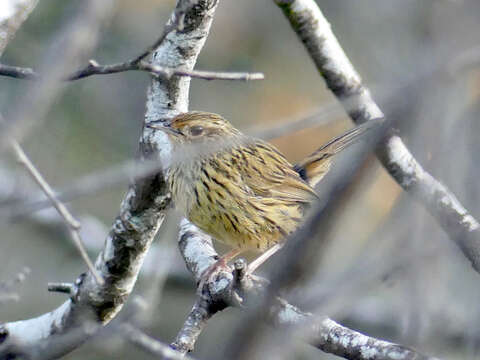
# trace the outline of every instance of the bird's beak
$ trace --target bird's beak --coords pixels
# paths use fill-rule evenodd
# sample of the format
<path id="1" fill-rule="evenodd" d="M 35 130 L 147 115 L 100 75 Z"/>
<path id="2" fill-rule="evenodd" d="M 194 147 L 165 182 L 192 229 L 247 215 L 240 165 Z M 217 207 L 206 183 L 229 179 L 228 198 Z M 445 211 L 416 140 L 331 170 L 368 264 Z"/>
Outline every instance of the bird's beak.
<path id="1" fill-rule="evenodd" d="M 181 132 L 177 130 L 172 128 L 169 124 L 162 124 L 154 123 L 150 123 L 145 126 L 153 129 L 160 130 L 164 132 L 168 135 L 171 135 L 176 136 L 181 135 Z"/>

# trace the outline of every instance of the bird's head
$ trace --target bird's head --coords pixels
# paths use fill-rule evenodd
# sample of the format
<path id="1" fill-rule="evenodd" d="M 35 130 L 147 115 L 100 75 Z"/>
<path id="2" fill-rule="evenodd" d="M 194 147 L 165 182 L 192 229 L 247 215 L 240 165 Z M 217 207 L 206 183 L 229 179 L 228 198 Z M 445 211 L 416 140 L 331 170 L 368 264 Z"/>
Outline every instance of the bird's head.
<path id="1" fill-rule="evenodd" d="M 217 114 L 205 112 L 195 111 L 181 114 L 175 117 L 167 124 L 150 124 L 149 127 L 161 130 L 165 132 L 174 144 L 190 144 L 203 143 L 213 141 L 227 141 L 241 137 L 241 133 L 236 129 L 224 118 Z"/>

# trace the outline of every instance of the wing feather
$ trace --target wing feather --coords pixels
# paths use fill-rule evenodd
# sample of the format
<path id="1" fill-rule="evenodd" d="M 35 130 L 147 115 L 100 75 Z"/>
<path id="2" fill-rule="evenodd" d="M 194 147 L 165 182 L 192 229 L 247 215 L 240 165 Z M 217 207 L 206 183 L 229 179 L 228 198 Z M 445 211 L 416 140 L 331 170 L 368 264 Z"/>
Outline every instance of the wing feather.
<path id="1" fill-rule="evenodd" d="M 313 189 L 303 180 L 284 156 L 273 146 L 261 140 L 254 140 L 254 141 L 238 148 L 234 149 L 233 153 L 235 158 L 242 162 L 242 166 L 239 166 L 240 171 L 244 182 L 253 192 L 257 196 L 276 199 L 294 203 L 308 204 L 317 197 Z"/>

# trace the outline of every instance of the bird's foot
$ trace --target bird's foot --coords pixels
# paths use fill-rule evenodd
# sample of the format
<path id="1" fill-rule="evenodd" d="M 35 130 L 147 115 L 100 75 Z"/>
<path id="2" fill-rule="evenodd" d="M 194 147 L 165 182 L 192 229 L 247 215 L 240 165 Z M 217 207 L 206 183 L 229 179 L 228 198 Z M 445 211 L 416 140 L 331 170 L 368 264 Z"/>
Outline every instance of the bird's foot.
<path id="1" fill-rule="evenodd" d="M 215 276 L 222 271 L 232 272 L 232 270 L 228 264 L 229 261 L 238 255 L 243 251 L 235 249 L 222 256 L 218 261 L 208 267 L 203 273 L 199 282 L 197 289 L 197 294 L 201 294 L 205 285 L 206 284 L 214 280 Z"/>
<path id="2" fill-rule="evenodd" d="M 221 257 L 218 261 L 207 268 L 202 275 L 198 285 L 197 290 L 198 294 L 201 294 L 205 284 L 209 283 L 215 275 L 219 272 L 223 270 L 225 271 L 229 271 L 230 269 L 227 262 L 223 259 Z"/>

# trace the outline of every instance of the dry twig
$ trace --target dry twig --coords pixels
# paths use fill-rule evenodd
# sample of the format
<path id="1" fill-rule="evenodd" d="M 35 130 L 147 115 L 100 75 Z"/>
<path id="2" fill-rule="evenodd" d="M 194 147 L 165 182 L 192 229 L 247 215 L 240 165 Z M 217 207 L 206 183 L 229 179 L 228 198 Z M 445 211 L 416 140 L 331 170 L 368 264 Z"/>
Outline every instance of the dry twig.
<path id="1" fill-rule="evenodd" d="M 170 68 L 157 65 L 153 65 L 144 61 L 133 64 L 130 62 L 104 65 L 100 65 L 94 60 L 90 60 L 89 65 L 85 68 L 75 72 L 64 79 L 68 81 L 73 81 L 85 78 L 94 75 L 102 75 L 118 73 L 129 71 L 144 71 L 156 76 L 168 78 L 175 76 L 181 76 L 201 79 L 206 80 L 238 80 L 243 81 L 260 80 L 264 79 L 264 73 L 230 72 L 207 71 L 197 70 L 192 70 L 176 68 Z M 42 78 L 40 74 L 36 73 L 33 69 L 0 64 L 0 76 L 5 76 L 20 79 L 37 79 Z"/>
<path id="2" fill-rule="evenodd" d="M 133 344 L 142 349 L 153 355 L 165 360 L 192 360 L 192 358 L 178 352 L 173 349 L 167 344 L 165 344 L 149 336 L 133 326 L 133 325 L 127 323 L 120 325 L 120 329 L 124 337 Z"/>
<path id="3" fill-rule="evenodd" d="M 55 208 L 64 220 L 69 230 L 71 238 L 84 262 L 93 275 L 98 284 L 103 284 L 103 280 L 98 273 L 90 259 L 82 242 L 79 230 L 81 226 L 79 222 L 75 219 L 66 206 L 57 199 L 53 190 L 33 164 L 26 154 L 17 142 L 12 141 L 12 148 L 16 156 L 19 163 L 24 166 L 28 172 L 45 194 Z"/>

